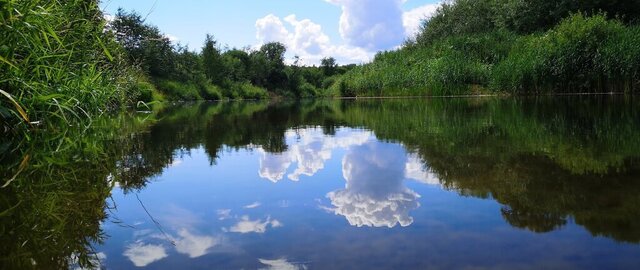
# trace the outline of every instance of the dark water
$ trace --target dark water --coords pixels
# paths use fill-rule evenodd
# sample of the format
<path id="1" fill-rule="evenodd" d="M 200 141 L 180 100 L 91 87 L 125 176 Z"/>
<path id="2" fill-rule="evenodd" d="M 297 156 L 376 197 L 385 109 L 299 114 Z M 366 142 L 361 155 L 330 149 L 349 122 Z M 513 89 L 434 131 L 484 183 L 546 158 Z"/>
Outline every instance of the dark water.
<path id="1" fill-rule="evenodd" d="M 27 140 L 5 139 L 0 143 L 2 178 L 0 193 L 0 268 L 5 269 L 139 269 L 599 269 L 639 269 L 640 261 L 640 106 L 634 97 L 598 96 L 506 99 L 423 99 L 221 103 L 190 104 L 96 119 L 91 127 L 60 127 L 37 133 Z"/>

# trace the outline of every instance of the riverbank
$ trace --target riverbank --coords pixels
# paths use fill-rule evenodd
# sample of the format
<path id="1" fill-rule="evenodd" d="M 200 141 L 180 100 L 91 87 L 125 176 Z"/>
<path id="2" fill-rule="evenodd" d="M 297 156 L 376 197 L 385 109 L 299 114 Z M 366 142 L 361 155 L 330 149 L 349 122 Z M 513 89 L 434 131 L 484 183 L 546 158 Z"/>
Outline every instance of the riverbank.
<path id="1" fill-rule="evenodd" d="M 359 66 L 346 74 L 333 86 L 333 90 L 344 96 L 379 96 L 404 94 L 413 95 L 455 95 L 475 93 L 547 94 L 553 93 L 606 92 L 610 91 L 631 93 L 640 90 L 640 46 L 640 26 L 626 26 L 620 21 L 600 15 L 588 17 L 579 13 L 564 20 L 558 25 L 548 31 L 526 35 L 519 35 L 506 29 L 495 29 L 485 33 L 473 33 L 448 36 L 422 43 L 407 44 L 399 50 L 379 53 L 371 63 Z"/>

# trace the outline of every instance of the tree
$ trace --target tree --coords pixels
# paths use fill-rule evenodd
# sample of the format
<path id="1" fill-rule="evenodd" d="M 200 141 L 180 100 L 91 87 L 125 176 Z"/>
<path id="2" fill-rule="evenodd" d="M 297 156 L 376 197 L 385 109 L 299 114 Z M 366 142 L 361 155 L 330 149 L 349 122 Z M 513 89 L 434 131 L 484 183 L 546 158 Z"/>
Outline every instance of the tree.
<path id="1" fill-rule="evenodd" d="M 224 66 L 221 55 L 220 50 L 217 45 L 217 42 L 212 35 L 207 34 L 205 40 L 204 46 L 202 50 L 202 54 L 204 70 L 207 77 L 211 82 L 217 85 L 221 85 L 224 79 Z"/>
<path id="2" fill-rule="evenodd" d="M 245 51 L 237 49 L 233 49 L 225 52 L 222 56 L 225 68 L 225 77 L 229 79 L 234 82 L 241 82 L 248 81 L 250 77 L 250 73 L 251 61 L 249 54 Z"/>
<path id="3" fill-rule="evenodd" d="M 331 76 L 335 74 L 338 66 L 336 62 L 335 58 L 331 57 L 326 57 L 321 60 L 321 68 L 325 76 Z"/>
<path id="4" fill-rule="evenodd" d="M 134 12 L 129 13 L 119 8 L 113 22 L 110 25 L 111 30 L 115 33 L 116 40 L 123 46 L 131 62 L 140 66 L 147 74 L 157 77 L 169 77 L 175 69 L 175 65 L 173 47 L 170 40 L 160 32 L 157 27 L 145 24 L 141 16 Z"/>
<path id="5" fill-rule="evenodd" d="M 284 56 L 287 48 L 281 43 L 277 42 L 271 42 L 273 43 L 268 43 L 261 46 L 260 50 L 252 53 L 251 55 L 252 75 L 252 82 L 257 85 L 267 88 L 269 91 L 273 91 L 277 89 L 281 90 L 287 88 L 287 76 L 285 72 Z"/>

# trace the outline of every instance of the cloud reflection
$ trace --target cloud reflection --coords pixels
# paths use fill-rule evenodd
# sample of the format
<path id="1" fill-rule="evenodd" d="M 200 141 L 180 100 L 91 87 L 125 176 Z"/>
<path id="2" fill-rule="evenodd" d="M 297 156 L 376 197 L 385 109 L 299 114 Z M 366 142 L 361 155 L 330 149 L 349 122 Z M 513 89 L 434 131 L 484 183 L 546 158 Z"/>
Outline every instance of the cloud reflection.
<path id="1" fill-rule="evenodd" d="M 178 233 L 178 237 L 174 240 L 175 244 L 176 252 L 187 255 L 191 258 L 196 258 L 204 255 L 208 253 L 208 250 L 217 245 L 219 241 L 214 238 L 210 236 L 204 236 L 191 234 L 187 229 L 181 229 Z"/>
<path id="2" fill-rule="evenodd" d="M 369 132 L 362 131 L 338 130 L 334 136 L 326 136 L 320 128 L 314 128 L 310 129 L 304 129 L 286 132 L 285 136 L 289 147 L 287 151 L 283 153 L 273 154 L 260 149 L 261 154 L 259 176 L 275 183 L 282 180 L 293 163 L 297 163 L 297 168 L 286 177 L 293 181 L 298 181 L 302 175 L 312 176 L 320 170 L 324 168 L 324 163 L 331 158 L 332 150 L 339 148 L 347 148 L 354 145 L 359 145 L 363 144 L 371 139 L 373 135 Z"/>
<path id="3" fill-rule="evenodd" d="M 162 259 L 168 256 L 164 247 L 160 245 L 147 244 L 147 246 L 141 242 L 137 242 L 128 246 L 123 255 L 129 258 L 129 259 L 135 266 L 139 267 L 143 267 L 148 265 L 154 262 Z"/>
<path id="4" fill-rule="evenodd" d="M 440 185 L 440 180 L 437 175 L 430 171 L 424 163 L 419 157 L 414 155 L 410 155 L 407 162 L 405 166 L 405 177 L 408 179 L 414 180 L 421 183 L 432 185 Z"/>
<path id="5" fill-rule="evenodd" d="M 347 183 L 345 189 L 332 192 L 326 195 L 331 201 L 334 213 L 345 216 L 350 224 L 354 226 L 385 227 L 393 228 L 399 224 L 404 227 L 413 224 L 413 219 L 408 212 L 419 207 L 417 200 L 420 196 L 415 192 L 407 188 L 402 184 L 405 177 L 408 159 L 404 148 L 398 144 L 381 143 L 372 141 L 365 144 L 351 147 L 343 160 L 343 175 Z"/>
<path id="6" fill-rule="evenodd" d="M 264 223 L 261 219 L 255 220 L 250 220 L 248 216 L 243 216 L 239 222 L 232 226 L 228 231 L 232 232 L 245 234 L 246 233 L 265 233 L 269 225 L 272 228 L 282 227 L 284 225 L 279 221 L 274 219 L 272 220 L 269 216 Z"/>
<path id="7" fill-rule="evenodd" d="M 303 270 L 308 268 L 305 265 L 301 264 L 294 264 L 290 262 L 289 262 L 285 259 L 270 260 L 264 259 L 259 259 L 260 263 L 266 266 L 258 269 L 263 270 Z"/>

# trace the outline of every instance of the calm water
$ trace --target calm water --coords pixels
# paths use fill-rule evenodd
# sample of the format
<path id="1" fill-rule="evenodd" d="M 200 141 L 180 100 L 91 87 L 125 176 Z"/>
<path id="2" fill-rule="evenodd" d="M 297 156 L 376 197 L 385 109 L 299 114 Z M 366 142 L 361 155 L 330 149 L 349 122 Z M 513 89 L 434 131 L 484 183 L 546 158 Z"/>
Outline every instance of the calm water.
<path id="1" fill-rule="evenodd" d="M 428 99 L 309 101 L 294 103 L 213 103 L 189 104 L 97 119 L 91 127 L 62 127 L 19 141 L 6 139 L 0 144 L 2 185 L 10 181 L 0 192 L 0 269 L 50 268 L 155 269 L 587 269 L 638 269 L 640 265 L 640 107 L 635 97 L 601 96 L 505 99 Z"/>

